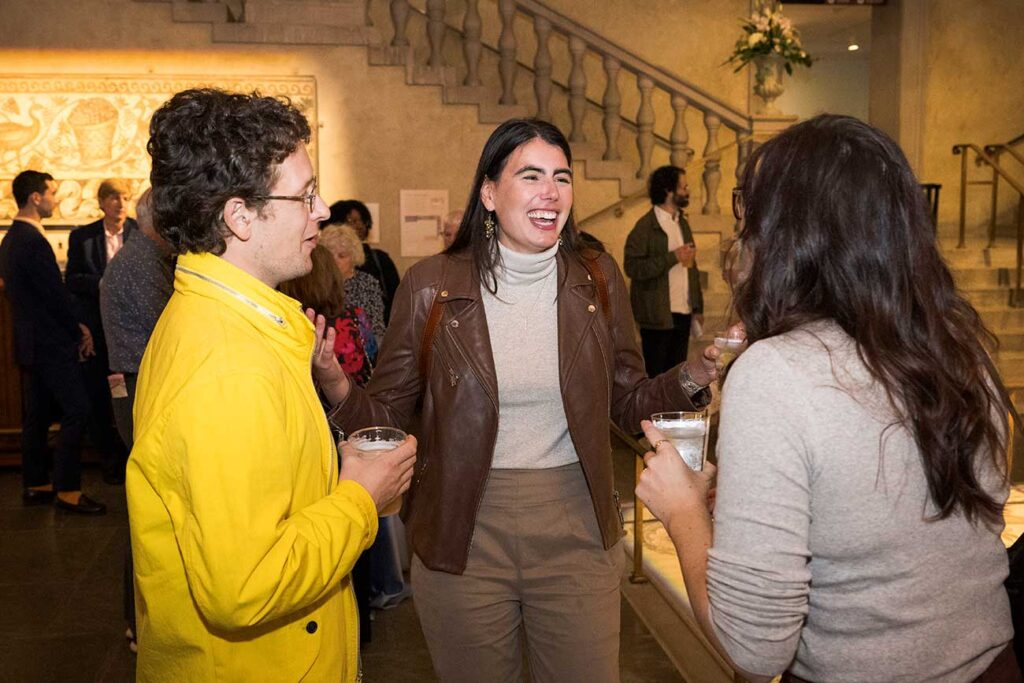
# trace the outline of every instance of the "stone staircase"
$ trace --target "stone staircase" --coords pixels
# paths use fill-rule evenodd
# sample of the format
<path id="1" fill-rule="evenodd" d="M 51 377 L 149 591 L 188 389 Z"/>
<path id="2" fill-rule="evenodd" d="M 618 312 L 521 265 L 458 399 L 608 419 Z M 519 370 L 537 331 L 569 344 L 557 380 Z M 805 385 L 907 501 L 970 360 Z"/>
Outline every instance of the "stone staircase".
<path id="1" fill-rule="evenodd" d="M 1016 242 L 1001 237 L 992 248 L 987 246 L 987 241 L 968 241 L 964 248 L 958 250 L 955 239 L 940 239 L 940 247 L 952 271 L 958 287 L 979 312 L 985 324 L 999 339 L 999 349 L 996 355 L 996 363 L 1002 377 L 1010 392 L 1018 412 L 1024 412 L 1024 307 L 1010 307 L 1011 280 L 1016 264 Z"/>
<path id="2" fill-rule="evenodd" d="M 731 131 L 738 140 L 750 138 L 751 118 L 666 70 L 648 63 L 614 43 L 533 0 L 467 0 L 460 27 L 446 21 L 446 0 L 379 0 L 135 0 L 143 2 L 169 2 L 175 22 L 210 23 L 213 43 L 257 43 L 281 45 L 365 45 L 370 65 L 403 69 L 408 85 L 438 87 L 442 104 L 477 106 L 480 125 L 491 126 L 512 117 L 535 115 L 551 120 L 568 132 L 575 157 L 588 180 L 617 182 L 617 199 L 641 192 L 650 169 L 665 162 L 687 167 L 694 155 L 690 129 L 696 116 L 703 124 L 701 213 L 714 216 L 722 214 L 720 196 L 732 186 L 722 180 L 722 150 L 735 146 L 736 162 L 729 160 L 729 171 L 740 167 L 749 146 L 718 142 L 720 132 Z M 623 114 L 619 77 L 622 71 L 635 75 L 637 91 L 628 98 L 639 102 L 635 115 Z M 583 61 L 599 57 L 605 74 L 605 87 L 598 100 Z M 488 43 L 481 28 L 484 20 L 501 22 L 500 39 Z M 552 64 L 561 60 L 573 64 L 569 77 L 560 82 L 552 78 Z M 655 93 L 668 96 L 672 110 L 667 116 L 653 105 Z M 561 43 L 565 52 L 552 54 L 551 43 Z M 635 145 L 623 144 L 628 134 L 635 134 Z M 654 121 L 657 112 L 666 120 Z"/>
<path id="3" fill-rule="evenodd" d="M 480 125 L 490 127 L 511 117 L 537 115 L 554 122 L 568 132 L 579 177 L 614 190 L 599 210 L 642 192 L 649 169 L 666 162 L 688 168 L 695 197 L 691 220 L 706 276 L 706 328 L 703 343 L 726 321 L 730 293 L 721 278 L 716 256 L 721 239 L 732 231 L 731 216 L 722 215 L 720 195 L 729 193 L 723 170 L 738 173 L 748 152 L 752 120 L 675 75 L 635 57 L 631 52 L 533 0 L 465 0 L 461 24 L 446 14 L 446 0 L 136 0 L 170 3 L 174 21 L 210 24 L 212 42 L 286 45 L 365 46 L 369 65 L 403 70 L 407 85 L 437 88 L 440 106 L 475 106 Z M 1001 342 L 997 363 L 1019 410 L 1024 410 L 1024 308 L 1009 307 L 1010 269 L 1015 264 L 1013 245 L 1002 239 L 993 249 L 974 241 L 962 249 L 943 239 L 940 244 L 958 284 Z M 638 104 L 635 115 L 623 114 L 620 71 L 635 75 L 637 91 L 629 98 Z M 598 98 L 586 76 L 595 69 L 584 69 L 584 60 L 597 56 L 604 71 L 604 89 Z M 654 90 L 669 97 L 671 111 L 656 122 L 652 98 Z M 572 65 L 563 81 L 552 79 L 552 65 L 559 58 Z M 718 135 L 723 128 L 734 135 L 736 142 L 721 144 Z M 485 22 L 500 22 L 500 31 L 482 31 Z M 734 148 L 735 160 L 724 159 L 723 151 Z M 941 226 L 940 235 L 953 234 L 949 226 Z M 698 159 L 693 144 L 704 146 Z M 690 139 L 693 127 L 702 139 Z M 635 144 L 622 144 L 629 135 Z M 488 42 L 484 34 L 499 36 Z"/>

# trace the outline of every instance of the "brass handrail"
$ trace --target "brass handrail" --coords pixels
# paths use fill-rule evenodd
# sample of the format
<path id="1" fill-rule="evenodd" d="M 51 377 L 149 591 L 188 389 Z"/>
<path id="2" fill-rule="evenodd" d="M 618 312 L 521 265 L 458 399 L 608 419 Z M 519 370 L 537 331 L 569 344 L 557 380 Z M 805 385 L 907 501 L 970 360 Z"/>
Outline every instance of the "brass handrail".
<path id="1" fill-rule="evenodd" d="M 1024 188 L 999 165 L 998 161 L 977 145 L 969 142 L 953 145 L 952 151 L 953 155 L 961 155 L 959 242 L 957 248 L 965 248 L 966 204 L 967 166 L 967 150 L 973 151 L 979 163 L 985 163 L 993 169 L 993 178 L 991 182 L 993 189 L 993 213 L 995 210 L 995 194 L 999 177 L 1018 192 L 1016 250 L 1016 287 L 1010 293 L 1009 305 L 1015 307 L 1024 307 L 1024 287 L 1022 287 L 1022 271 L 1024 271 Z M 989 248 L 995 244 L 995 227 L 994 220 L 990 219 Z"/>
<path id="2" fill-rule="evenodd" d="M 643 566 L 643 529 L 644 505 L 633 491 L 634 505 L 633 534 L 633 568 L 629 578 L 631 583 L 646 583 L 648 580 L 644 573 Z M 643 456 L 649 449 L 644 447 L 639 441 L 622 429 L 613 421 L 609 421 L 610 434 L 620 441 L 635 454 L 635 475 L 638 481 L 644 467 Z"/>

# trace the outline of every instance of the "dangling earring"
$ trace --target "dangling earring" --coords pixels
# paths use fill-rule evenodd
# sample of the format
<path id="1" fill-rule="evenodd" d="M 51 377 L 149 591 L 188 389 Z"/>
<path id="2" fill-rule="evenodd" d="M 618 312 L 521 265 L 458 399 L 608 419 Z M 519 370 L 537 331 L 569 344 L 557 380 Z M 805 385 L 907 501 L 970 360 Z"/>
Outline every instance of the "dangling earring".
<path id="1" fill-rule="evenodd" d="M 557 242 L 559 247 L 561 247 L 563 244 L 563 240 L 561 236 L 559 236 Z"/>
<path id="2" fill-rule="evenodd" d="M 488 213 L 484 221 L 484 231 L 485 237 L 489 240 L 493 238 L 495 233 L 496 225 L 491 213 Z"/>

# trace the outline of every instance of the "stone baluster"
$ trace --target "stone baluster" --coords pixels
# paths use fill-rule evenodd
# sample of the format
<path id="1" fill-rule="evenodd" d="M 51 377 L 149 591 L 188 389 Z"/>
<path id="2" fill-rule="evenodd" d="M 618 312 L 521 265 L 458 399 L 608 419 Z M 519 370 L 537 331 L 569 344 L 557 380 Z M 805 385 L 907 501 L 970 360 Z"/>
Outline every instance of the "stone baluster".
<path id="1" fill-rule="evenodd" d="M 407 25 L 410 14 L 410 7 L 409 0 L 391 0 L 389 7 L 394 29 L 394 37 L 391 43 L 391 47 L 405 47 L 410 44 L 406 36 Z"/>
<path id="2" fill-rule="evenodd" d="M 446 28 L 445 19 L 445 0 L 427 0 L 426 6 L 427 12 L 427 30 L 430 49 L 429 66 L 437 68 L 445 65 L 443 54 L 443 45 Z"/>
<path id="3" fill-rule="evenodd" d="M 516 50 L 517 44 L 514 31 L 514 24 L 516 5 L 515 0 L 499 0 L 499 11 L 501 16 L 502 28 L 499 40 L 500 63 L 499 67 L 502 89 L 500 104 L 507 105 L 515 105 L 517 101 L 515 95 L 514 88 L 517 65 L 516 60 Z"/>
<path id="4" fill-rule="evenodd" d="M 674 166 L 684 169 L 689 160 L 688 140 L 689 136 L 685 120 L 685 115 L 688 105 L 687 101 L 682 95 L 673 94 L 671 98 L 671 104 L 674 114 L 674 122 L 670 134 L 670 163 Z"/>
<path id="5" fill-rule="evenodd" d="M 737 150 L 737 162 L 735 175 L 736 179 L 736 186 L 740 186 L 743 173 L 746 163 L 750 156 L 752 149 L 752 142 L 749 138 L 745 139 L 742 131 L 736 130 Z"/>
<path id="6" fill-rule="evenodd" d="M 534 89 L 536 97 L 537 107 L 536 118 L 551 121 L 549 105 L 552 88 L 551 74 L 552 70 L 552 59 L 549 47 L 549 39 L 552 26 L 549 20 L 538 15 L 534 18 L 534 25 L 537 43 L 537 48 L 534 63 Z"/>
<path id="7" fill-rule="evenodd" d="M 616 79 L 622 64 L 615 58 L 606 54 L 603 61 L 604 70 L 606 74 L 606 87 L 602 101 L 602 105 L 604 109 L 603 126 L 606 142 L 606 148 L 603 156 L 604 160 L 618 160 L 620 156 L 618 149 L 618 136 L 621 123 L 620 115 L 621 109 L 621 97 Z"/>
<path id="8" fill-rule="evenodd" d="M 637 114 L 637 126 L 638 130 L 636 142 L 640 159 L 640 166 L 636 174 L 636 178 L 646 178 L 650 173 L 651 159 L 654 142 L 654 135 L 653 131 L 655 119 L 655 115 L 652 103 L 653 80 L 644 75 L 638 74 L 637 83 L 641 99 Z"/>
<path id="9" fill-rule="evenodd" d="M 569 41 L 569 49 L 572 56 L 572 66 L 569 79 L 569 106 L 571 122 L 570 142 L 586 142 L 586 137 L 583 128 L 583 122 L 587 104 L 586 99 L 586 76 L 583 65 L 584 54 L 586 50 L 586 44 L 583 39 L 573 35 Z"/>
<path id="10" fill-rule="evenodd" d="M 370 10 L 373 0 L 364 0 L 364 22 L 366 26 L 374 26 Z"/>
<path id="11" fill-rule="evenodd" d="M 463 22 L 464 44 L 464 52 L 468 74 L 464 80 L 464 86 L 480 86 L 479 67 L 482 50 L 481 35 L 482 23 L 478 8 L 478 0 L 467 0 L 466 9 Z"/>
<path id="12" fill-rule="evenodd" d="M 705 112 L 704 121 L 707 134 L 707 140 L 703 155 L 705 160 L 705 166 L 703 174 L 703 180 L 705 192 L 705 202 L 701 213 L 716 215 L 721 213 L 717 195 L 721 177 L 720 167 L 721 155 L 717 137 L 721 122 L 720 117 L 709 112 Z"/>

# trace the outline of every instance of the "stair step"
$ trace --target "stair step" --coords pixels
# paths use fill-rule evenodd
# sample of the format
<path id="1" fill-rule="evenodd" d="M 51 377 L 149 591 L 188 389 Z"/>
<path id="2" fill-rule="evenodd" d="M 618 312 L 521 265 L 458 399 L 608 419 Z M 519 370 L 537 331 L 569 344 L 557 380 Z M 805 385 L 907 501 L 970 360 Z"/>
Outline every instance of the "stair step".
<path id="1" fill-rule="evenodd" d="M 986 326 L 993 330 L 997 335 L 1001 335 L 1003 330 L 1020 330 L 1024 331 L 1024 308 L 1012 308 L 1005 306 L 1003 307 L 977 307 L 978 312 L 981 316 Z"/>
<path id="2" fill-rule="evenodd" d="M 376 66 L 405 66 L 407 63 L 412 64 L 413 60 L 413 48 L 410 46 L 397 47 L 389 45 L 371 45 L 369 48 L 369 64 Z"/>
<path id="3" fill-rule="evenodd" d="M 374 35 L 363 26 L 350 28 L 327 25 L 321 26 L 289 24 L 276 24 L 224 23 L 226 24 L 213 24 L 213 41 L 223 43 L 260 43 L 306 45 L 367 45 Z"/>
<path id="4" fill-rule="evenodd" d="M 491 124 L 501 123 L 509 119 L 527 117 L 530 113 L 528 109 L 525 105 L 504 105 L 494 102 L 484 102 L 479 105 L 479 114 L 478 118 L 480 123 Z"/>
<path id="5" fill-rule="evenodd" d="M 1008 286 L 1011 281 L 1009 268 L 970 267 L 966 268 L 951 268 L 952 273 L 957 286 L 961 291 L 982 290 Z"/>
<path id="6" fill-rule="evenodd" d="M 172 20 L 180 23 L 226 23 L 228 19 L 228 9 L 226 5 L 218 3 L 198 3 L 185 0 L 172 0 Z"/>
<path id="7" fill-rule="evenodd" d="M 346 1 L 320 2 L 308 0 L 247 0 L 245 7 L 245 24 L 273 24 L 280 25 L 359 28 L 364 27 L 365 11 L 361 3 Z"/>
<path id="8" fill-rule="evenodd" d="M 456 71 L 454 67 L 432 67 L 425 65 L 407 65 L 407 82 L 414 85 L 433 85 L 448 86 L 454 83 L 456 79 Z"/>
<path id="9" fill-rule="evenodd" d="M 1011 291 L 1007 288 L 993 288 L 981 289 L 962 290 L 962 293 L 973 306 L 984 308 L 995 308 L 1008 305 Z"/>
<path id="10" fill-rule="evenodd" d="M 493 98 L 493 101 L 497 101 L 498 97 L 489 89 L 484 86 L 450 85 L 444 89 L 443 99 L 446 104 L 481 104 Z"/>

